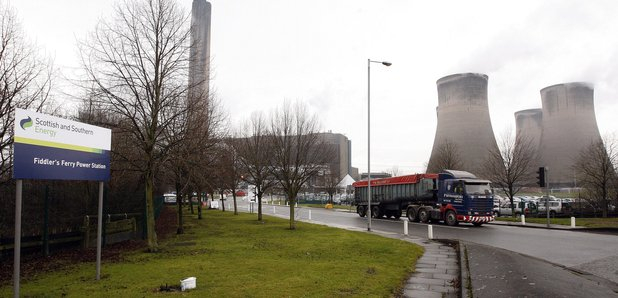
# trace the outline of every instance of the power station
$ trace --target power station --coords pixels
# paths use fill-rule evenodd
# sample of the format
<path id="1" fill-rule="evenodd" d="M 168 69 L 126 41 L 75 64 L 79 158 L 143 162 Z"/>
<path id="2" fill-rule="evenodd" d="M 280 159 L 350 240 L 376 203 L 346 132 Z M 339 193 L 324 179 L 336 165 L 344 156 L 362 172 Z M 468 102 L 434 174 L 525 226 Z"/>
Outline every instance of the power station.
<path id="1" fill-rule="evenodd" d="M 515 113 L 516 131 L 516 136 L 522 139 L 530 142 L 532 148 L 535 152 L 539 151 L 542 132 L 543 122 L 543 114 L 542 109 L 527 109 Z"/>
<path id="2" fill-rule="evenodd" d="M 551 187 L 572 186 L 576 184 L 577 177 L 572 166 L 582 150 L 593 142 L 601 140 L 594 110 L 594 91 L 590 83 L 574 82 L 549 86 L 540 90 L 542 105 L 542 109 L 524 110 L 515 113 L 518 134 L 529 136 L 535 144 L 538 136 L 539 166 L 544 166 L 548 168 L 547 179 Z"/>
<path id="3" fill-rule="evenodd" d="M 442 171 L 444 147 L 449 144 L 452 151 L 464 165 L 459 169 L 478 173 L 489 150 L 497 150 L 497 145 L 492 128 L 488 106 L 488 75 L 476 73 L 462 73 L 446 76 L 437 81 L 438 100 L 437 115 L 437 125 L 432 152 L 428 165 L 427 172 L 434 173 Z"/>

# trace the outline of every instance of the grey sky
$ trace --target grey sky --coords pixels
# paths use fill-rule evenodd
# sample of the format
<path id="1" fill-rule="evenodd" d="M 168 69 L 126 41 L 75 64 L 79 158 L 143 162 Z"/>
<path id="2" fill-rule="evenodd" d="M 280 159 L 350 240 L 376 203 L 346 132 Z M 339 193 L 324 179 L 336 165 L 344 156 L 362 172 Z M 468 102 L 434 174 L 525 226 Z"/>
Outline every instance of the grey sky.
<path id="1" fill-rule="evenodd" d="M 498 138 L 508 128 L 514 129 L 514 111 L 541 107 L 539 90 L 550 85 L 574 81 L 586 81 L 595 85 L 595 106 L 598 124 L 602 135 L 618 132 L 618 121 L 613 119 L 618 109 L 618 1 L 409 1 L 323 0 L 305 1 L 283 0 L 213 0 L 211 55 L 213 75 L 212 86 L 236 124 L 256 110 L 268 111 L 288 99 L 305 101 L 320 117 L 323 129 L 345 134 L 352 140 L 353 166 L 366 170 L 367 124 L 367 59 L 391 61 L 393 66 L 372 65 L 372 170 L 386 170 L 394 166 L 407 173 L 423 171 L 430 154 L 436 125 L 435 109 L 437 104 L 436 79 L 459 72 L 479 72 L 489 75 L 489 103 L 494 132 Z M 68 76 L 77 62 L 76 40 L 93 30 L 98 18 L 110 15 L 112 0 L 13 0 L 9 3 L 15 8 L 27 35 L 55 58 L 58 69 Z M 178 0 L 188 11 L 192 0 Z"/>

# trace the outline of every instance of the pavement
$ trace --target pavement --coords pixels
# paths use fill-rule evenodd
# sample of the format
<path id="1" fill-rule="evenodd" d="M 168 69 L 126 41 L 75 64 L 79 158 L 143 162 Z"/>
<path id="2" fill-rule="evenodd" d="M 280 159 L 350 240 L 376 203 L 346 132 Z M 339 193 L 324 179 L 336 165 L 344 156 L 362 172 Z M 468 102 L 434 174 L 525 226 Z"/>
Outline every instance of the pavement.
<path id="1" fill-rule="evenodd" d="M 404 297 L 424 298 L 441 297 L 458 297 L 460 289 L 460 272 L 459 257 L 456 243 L 443 243 L 425 239 L 416 238 L 409 241 L 424 247 L 425 251 L 423 255 L 416 263 L 415 271 L 407 281 L 403 293 Z"/>

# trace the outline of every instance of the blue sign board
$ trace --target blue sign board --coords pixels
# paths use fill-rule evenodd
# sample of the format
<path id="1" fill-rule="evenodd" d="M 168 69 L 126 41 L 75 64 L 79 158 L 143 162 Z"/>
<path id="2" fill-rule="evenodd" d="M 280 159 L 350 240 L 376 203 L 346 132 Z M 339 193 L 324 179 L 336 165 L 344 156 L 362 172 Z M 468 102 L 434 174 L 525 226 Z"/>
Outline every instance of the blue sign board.
<path id="1" fill-rule="evenodd" d="M 13 177 L 17 179 L 79 180 L 106 181 L 110 180 L 110 164 L 111 130 L 65 119 L 16 108 L 14 135 L 14 154 Z"/>

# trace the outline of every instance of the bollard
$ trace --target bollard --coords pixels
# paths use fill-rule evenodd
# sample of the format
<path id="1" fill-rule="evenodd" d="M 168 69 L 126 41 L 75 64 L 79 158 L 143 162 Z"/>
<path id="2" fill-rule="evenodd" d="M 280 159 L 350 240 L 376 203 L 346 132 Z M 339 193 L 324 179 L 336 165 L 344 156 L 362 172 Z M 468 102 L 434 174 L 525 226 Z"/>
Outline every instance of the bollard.
<path id="1" fill-rule="evenodd" d="M 428 225 L 428 239 L 433 239 L 433 229 L 432 225 Z"/>
<path id="2" fill-rule="evenodd" d="M 522 214 L 521 217 L 521 224 L 523 225 L 527 224 L 525 222 L 525 215 Z"/>
<path id="3" fill-rule="evenodd" d="M 576 227 L 576 222 L 575 217 L 571 217 L 571 226 L 572 228 Z"/>
<path id="4" fill-rule="evenodd" d="M 295 205 L 295 207 L 298 207 L 298 202 L 296 202 Z"/>
<path id="5" fill-rule="evenodd" d="M 311 220 L 311 210 L 308 210 L 308 219 Z"/>
<path id="6" fill-rule="evenodd" d="M 276 214 L 276 208 L 277 207 L 273 206 L 273 214 Z"/>
<path id="7" fill-rule="evenodd" d="M 408 234 L 408 219 L 406 218 L 403 220 L 404 224 L 404 235 L 407 236 Z"/>

